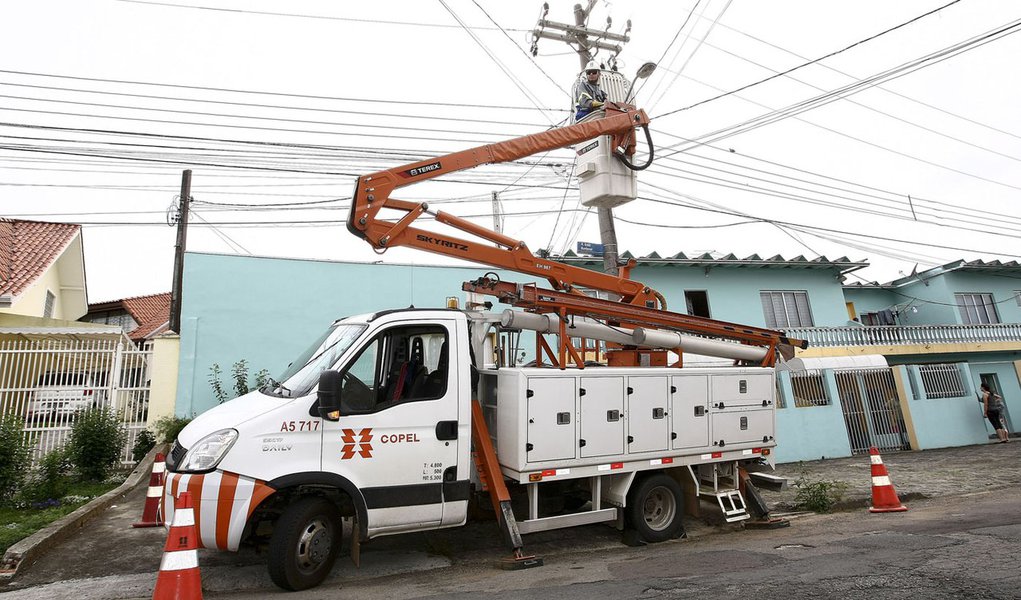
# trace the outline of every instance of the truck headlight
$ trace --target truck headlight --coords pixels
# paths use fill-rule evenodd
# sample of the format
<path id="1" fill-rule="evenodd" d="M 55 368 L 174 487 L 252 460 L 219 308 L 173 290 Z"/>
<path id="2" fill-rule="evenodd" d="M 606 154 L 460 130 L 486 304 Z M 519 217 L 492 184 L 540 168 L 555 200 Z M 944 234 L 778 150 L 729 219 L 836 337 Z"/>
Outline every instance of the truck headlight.
<path id="1" fill-rule="evenodd" d="M 234 429 L 224 429 L 211 434 L 203 438 L 188 451 L 178 468 L 178 472 L 205 472 L 214 469 L 232 446 L 237 439 L 239 433 Z"/>

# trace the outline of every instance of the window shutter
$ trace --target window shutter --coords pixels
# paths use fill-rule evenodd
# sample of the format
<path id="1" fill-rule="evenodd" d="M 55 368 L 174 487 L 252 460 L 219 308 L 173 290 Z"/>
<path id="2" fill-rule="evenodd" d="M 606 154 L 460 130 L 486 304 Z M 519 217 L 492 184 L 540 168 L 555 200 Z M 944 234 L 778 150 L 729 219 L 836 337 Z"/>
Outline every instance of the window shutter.
<path id="1" fill-rule="evenodd" d="M 795 293 L 798 327 L 810 327 L 814 325 L 808 301 L 807 292 L 797 292 Z"/>
<path id="2" fill-rule="evenodd" d="M 777 324 L 776 315 L 773 307 L 772 294 L 768 292 L 760 292 L 760 300 L 762 305 L 763 313 L 765 318 L 766 326 L 770 328 L 776 328 Z"/>

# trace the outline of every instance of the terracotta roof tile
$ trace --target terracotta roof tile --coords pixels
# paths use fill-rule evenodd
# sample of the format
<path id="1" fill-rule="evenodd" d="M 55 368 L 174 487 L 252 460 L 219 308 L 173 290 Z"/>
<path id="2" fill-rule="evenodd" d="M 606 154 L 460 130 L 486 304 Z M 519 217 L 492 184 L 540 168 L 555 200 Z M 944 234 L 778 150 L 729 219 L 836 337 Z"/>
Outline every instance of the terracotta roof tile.
<path id="1" fill-rule="evenodd" d="M 18 295 L 26 289 L 48 269 L 80 232 L 81 225 L 71 224 L 39 222 L 0 218 L 0 294 Z"/>
<path id="2" fill-rule="evenodd" d="M 124 307 L 132 316 L 139 326 L 128 335 L 132 340 L 139 341 L 168 323 L 170 314 L 171 293 L 164 293 L 123 299 L 121 302 Z"/>

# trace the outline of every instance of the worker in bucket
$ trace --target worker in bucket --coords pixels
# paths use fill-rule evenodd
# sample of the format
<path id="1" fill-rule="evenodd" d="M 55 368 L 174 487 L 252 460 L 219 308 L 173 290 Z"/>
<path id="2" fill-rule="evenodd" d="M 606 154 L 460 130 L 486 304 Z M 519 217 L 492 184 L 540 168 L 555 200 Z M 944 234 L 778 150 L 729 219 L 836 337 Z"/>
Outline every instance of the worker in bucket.
<path id="1" fill-rule="evenodd" d="M 582 77 L 574 86 L 573 95 L 575 102 L 575 122 L 579 122 L 592 112 L 603 107 L 607 94 L 599 85 L 601 71 L 598 64 L 594 61 L 589 61 Z"/>

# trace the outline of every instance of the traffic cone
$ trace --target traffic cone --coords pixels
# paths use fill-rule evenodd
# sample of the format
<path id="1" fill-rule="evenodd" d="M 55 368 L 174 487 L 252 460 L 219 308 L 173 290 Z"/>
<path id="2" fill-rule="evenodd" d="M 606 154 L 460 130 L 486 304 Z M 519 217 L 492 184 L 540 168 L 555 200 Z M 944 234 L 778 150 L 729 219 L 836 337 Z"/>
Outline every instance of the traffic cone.
<path id="1" fill-rule="evenodd" d="M 879 452 L 876 447 L 870 447 L 873 505 L 868 510 L 874 513 L 907 511 L 907 507 L 902 505 L 898 497 Z"/>
<path id="2" fill-rule="evenodd" d="M 183 492 L 175 502 L 174 518 L 170 528 L 153 595 L 153 600 L 202 600 L 201 581 L 197 556 L 198 540 L 195 525 L 193 506 L 190 492 Z"/>
<path id="3" fill-rule="evenodd" d="M 131 525 L 136 528 L 164 526 L 162 504 L 165 469 L 165 455 L 159 452 L 155 458 L 148 488 L 142 517 L 140 522 Z"/>

